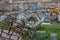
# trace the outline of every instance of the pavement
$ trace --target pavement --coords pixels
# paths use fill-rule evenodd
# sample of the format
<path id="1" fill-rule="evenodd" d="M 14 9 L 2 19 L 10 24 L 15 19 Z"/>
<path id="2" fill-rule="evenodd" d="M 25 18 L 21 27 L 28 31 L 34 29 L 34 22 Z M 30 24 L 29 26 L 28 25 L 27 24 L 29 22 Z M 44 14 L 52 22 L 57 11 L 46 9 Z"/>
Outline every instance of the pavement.
<path id="1" fill-rule="evenodd" d="M 10 34 L 11 36 L 12 31 L 11 30 L 9 34 L 8 35 L 8 30 L 4 30 L 0 38 L 0 40 L 9 40 Z M 13 40 L 17 40 L 18 38 L 19 37 L 20 37 L 19 34 L 15 33 L 13 33 L 10 39 Z M 1 33 L 1 28 L 0 30 L 0 35 Z M 20 38 L 18 39 L 21 40 Z"/>

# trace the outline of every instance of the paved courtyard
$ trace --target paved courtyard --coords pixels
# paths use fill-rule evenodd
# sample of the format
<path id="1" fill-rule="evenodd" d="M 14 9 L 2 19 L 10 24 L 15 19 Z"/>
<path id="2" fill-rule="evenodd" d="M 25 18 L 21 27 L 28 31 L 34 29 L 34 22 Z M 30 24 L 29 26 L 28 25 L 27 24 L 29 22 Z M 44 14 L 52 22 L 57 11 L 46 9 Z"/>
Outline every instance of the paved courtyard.
<path id="1" fill-rule="evenodd" d="M 0 40 L 9 40 L 9 38 L 12 32 L 11 31 L 9 35 L 8 32 L 8 30 L 4 30 L 0 38 Z M 13 40 L 17 40 L 19 35 L 20 34 L 13 33 L 10 39 Z M 0 30 L 0 35 L 1 33 L 1 28 Z M 20 38 L 18 39 L 20 40 Z"/>

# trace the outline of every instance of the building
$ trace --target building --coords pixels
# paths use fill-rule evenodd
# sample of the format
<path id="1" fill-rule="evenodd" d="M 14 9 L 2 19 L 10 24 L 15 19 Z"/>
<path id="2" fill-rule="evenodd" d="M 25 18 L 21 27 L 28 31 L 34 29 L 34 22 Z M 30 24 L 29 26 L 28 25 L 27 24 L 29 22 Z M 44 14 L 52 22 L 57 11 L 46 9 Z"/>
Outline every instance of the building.
<path id="1" fill-rule="evenodd" d="M 59 4 L 60 0 L 1 0 L 0 2 L 0 6 L 2 4 L 5 6 L 7 7 L 6 8 L 10 10 L 14 9 L 15 10 L 20 9 L 24 9 L 24 7 L 27 8 L 27 5 L 24 6 L 23 3 L 31 3 L 35 2 L 38 3 L 39 8 L 40 7 L 44 7 L 48 8 L 52 7 L 56 7 L 60 9 L 60 2 Z M 6 6 L 6 4 L 7 3 L 8 6 Z M 19 7 L 19 8 L 18 9 L 18 7 Z M 4 5 L 4 4 L 5 4 L 5 5 Z"/>

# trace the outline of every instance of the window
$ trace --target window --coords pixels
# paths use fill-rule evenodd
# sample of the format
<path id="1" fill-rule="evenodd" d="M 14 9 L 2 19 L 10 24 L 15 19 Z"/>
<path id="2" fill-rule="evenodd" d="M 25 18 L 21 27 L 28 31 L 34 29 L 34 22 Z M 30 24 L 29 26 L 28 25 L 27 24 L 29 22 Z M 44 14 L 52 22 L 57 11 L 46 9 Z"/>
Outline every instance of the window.
<path id="1" fill-rule="evenodd" d="M 29 6 L 32 8 L 38 8 L 38 4 L 36 3 L 29 3 Z"/>
<path id="2" fill-rule="evenodd" d="M 58 2 L 58 0 L 52 0 L 52 2 Z"/>

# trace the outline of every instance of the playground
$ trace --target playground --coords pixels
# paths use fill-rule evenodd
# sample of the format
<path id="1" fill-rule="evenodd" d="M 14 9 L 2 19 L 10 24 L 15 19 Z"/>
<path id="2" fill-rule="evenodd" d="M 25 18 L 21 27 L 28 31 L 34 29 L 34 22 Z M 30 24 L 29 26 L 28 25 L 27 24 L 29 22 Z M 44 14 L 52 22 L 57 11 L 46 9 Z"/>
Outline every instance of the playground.
<path id="1" fill-rule="evenodd" d="M 10 0 L 12 1 L 8 0 L 3 1 L 5 0 L 1 1 L 0 6 L 0 40 L 60 40 L 60 31 L 59 33 L 60 29 L 60 22 L 59 24 L 60 19 L 58 22 L 59 16 L 58 18 L 59 12 L 58 7 L 54 7 L 54 4 L 53 7 L 49 7 L 48 5 L 48 7 L 41 4 L 41 6 L 39 6 L 38 2 L 23 2 L 19 1 L 17 2 Z M 47 24 L 48 23 L 50 24 Z"/>

